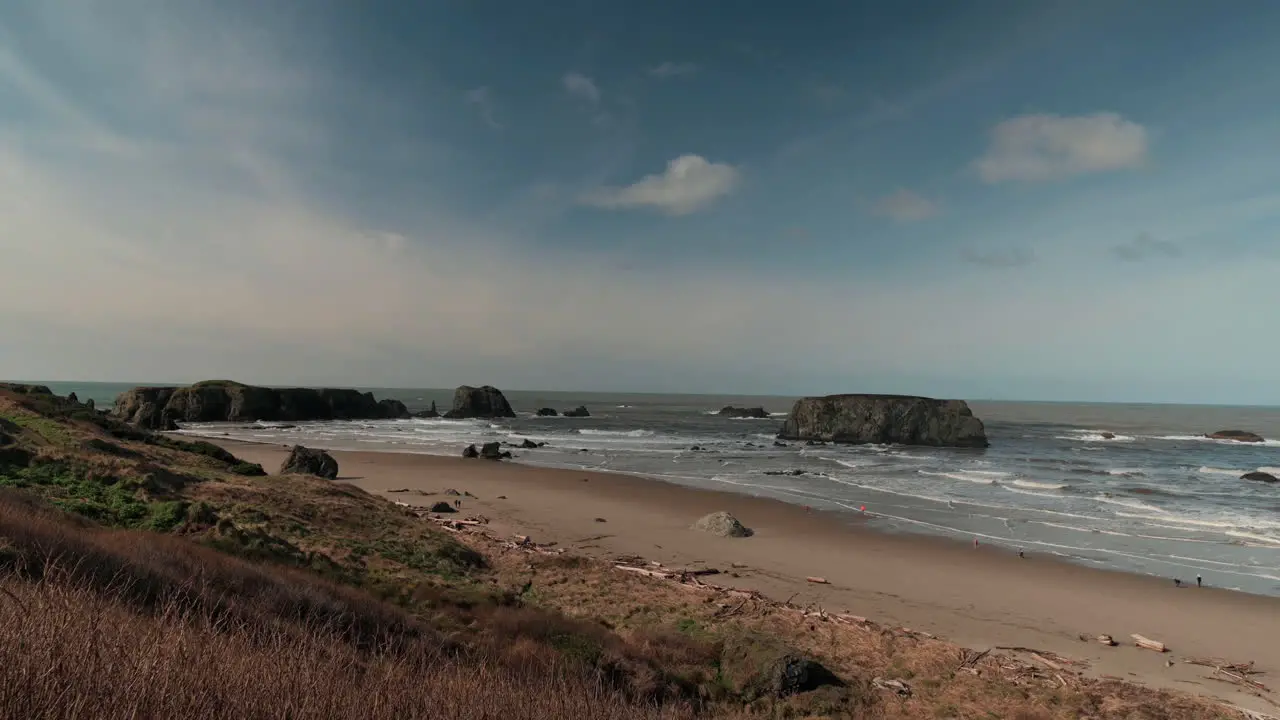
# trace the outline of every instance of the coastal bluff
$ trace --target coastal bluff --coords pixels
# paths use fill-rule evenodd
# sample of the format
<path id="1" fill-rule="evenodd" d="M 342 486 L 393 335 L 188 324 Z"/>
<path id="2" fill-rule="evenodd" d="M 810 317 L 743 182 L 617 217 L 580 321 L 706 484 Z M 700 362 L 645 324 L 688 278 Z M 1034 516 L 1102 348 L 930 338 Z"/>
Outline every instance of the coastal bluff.
<path id="1" fill-rule="evenodd" d="M 804 441 L 808 440 L 846 444 L 894 444 L 923 446 L 984 448 L 989 446 L 983 424 L 963 400 L 943 400 L 913 396 L 862 394 L 843 394 L 820 397 L 805 397 L 796 402 L 778 434 L 779 439 Z"/>
<path id="2" fill-rule="evenodd" d="M 316 388 L 272 388 L 252 386 L 230 381 L 215 380 L 196 383 L 190 386 L 136 387 L 124 392 L 117 398 L 112 415 L 140 427 L 155 430 L 172 430 L 181 422 L 213 422 L 298 421 L 348 419 L 397 419 L 411 416 L 401 401 L 390 399 L 377 400 L 371 393 L 348 389 Z"/>

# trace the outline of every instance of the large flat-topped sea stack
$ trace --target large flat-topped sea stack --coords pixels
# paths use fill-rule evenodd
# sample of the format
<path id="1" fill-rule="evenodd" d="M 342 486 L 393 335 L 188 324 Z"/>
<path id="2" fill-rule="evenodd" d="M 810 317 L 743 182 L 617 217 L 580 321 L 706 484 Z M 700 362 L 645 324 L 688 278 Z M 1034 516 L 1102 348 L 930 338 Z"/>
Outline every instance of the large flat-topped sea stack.
<path id="1" fill-rule="evenodd" d="M 230 381 L 206 381 L 183 387 L 137 387 L 120 394 L 112 412 L 116 417 L 148 429 L 169 430 L 178 422 L 199 422 L 306 421 L 310 420 L 407 418 L 411 415 L 402 403 L 393 399 L 376 400 L 371 393 L 349 389 L 311 388 L 272 388 L 252 386 Z"/>
<path id="2" fill-rule="evenodd" d="M 942 400 L 912 396 L 861 394 L 843 394 L 799 399 L 795 404 L 777 437 L 790 440 L 807 440 L 851 444 L 894 444 L 945 447 L 988 447 L 984 425 L 963 400 Z"/>
<path id="3" fill-rule="evenodd" d="M 495 387 L 488 385 L 477 387 L 463 385 L 458 387 L 455 391 L 452 409 L 445 413 L 443 417 L 450 419 L 491 418 L 515 418 L 515 414 L 502 392 Z"/>

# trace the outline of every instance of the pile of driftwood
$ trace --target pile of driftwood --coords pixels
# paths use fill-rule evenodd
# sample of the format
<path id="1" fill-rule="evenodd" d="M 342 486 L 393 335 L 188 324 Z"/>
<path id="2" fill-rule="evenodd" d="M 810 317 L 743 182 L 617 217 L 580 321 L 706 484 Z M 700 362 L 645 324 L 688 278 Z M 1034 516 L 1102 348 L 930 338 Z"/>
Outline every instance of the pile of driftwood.
<path id="1" fill-rule="evenodd" d="M 1255 680 L 1252 676 L 1264 674 L 1263 671 L 1255 669 L 1253 662 L 1243 663 L 1234 663 L 1215 658 L 1193 658 L 1183 658 L 1183 663 L 1212 668 L 1213 672 L 1205 678 L 1240 686 L 1248 690 L 1251 694 L 1264 700 L 1276 707 L 1280 707 L 1280 703 L 1269 696 L 1271 689 L 1259 681 Z"/>

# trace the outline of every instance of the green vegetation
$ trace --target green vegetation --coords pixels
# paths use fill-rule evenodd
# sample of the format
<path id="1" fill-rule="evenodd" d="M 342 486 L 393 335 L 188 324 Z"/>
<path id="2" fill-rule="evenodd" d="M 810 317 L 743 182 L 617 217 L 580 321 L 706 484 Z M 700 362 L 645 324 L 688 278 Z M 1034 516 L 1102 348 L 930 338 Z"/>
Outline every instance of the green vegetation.
<path id="1" fill-rule="evenodd" d="M 145 482 L 135 478 L 111 478 L 87 477 L 85 471 L 78 472 L 66 463 L 39 463 L 24 468 L 0 467 L 0 486 L 34 491 L 58 507 L 108 526 L 152 530 L 160 532 L 172 530 L 184 521 L 188 503 L 181 501 L 148 500 L 139 496 Z"/>

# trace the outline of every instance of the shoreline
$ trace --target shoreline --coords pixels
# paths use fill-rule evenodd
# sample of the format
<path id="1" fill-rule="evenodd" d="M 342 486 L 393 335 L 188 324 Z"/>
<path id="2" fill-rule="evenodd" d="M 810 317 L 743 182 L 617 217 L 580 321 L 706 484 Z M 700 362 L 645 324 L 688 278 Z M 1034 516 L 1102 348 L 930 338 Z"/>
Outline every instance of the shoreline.
<path id="1" fill-rule="evenodd" d="M 719 568 L 718 583 L 759 591 L 776 600 L 788 600 L 919 629 L 968 647 L 1015 645 L 1038 648 L 1090 661 L 1092 675 L 1110 675 L 1152 686 L 1203 694 L 1264 712 L 1268 707 L 1246 693 L 1208 681 L 1192 666 L 1164 660 L 1190 656 L 1224 657 L 1234 662 L 1255 661 L 1261 670 L 1280 671 L 1280 653 L 1266 631 L 1280 611 L 1280 599 L 1219 588 L 1174 587 L 1170 581 L 1123 571 L 1099 569 L 1033 553 L 1025 558 L 993 546 L 973 547 L 959 541 L 929 535 L 883 532 L 842 513 L 814 510 L 771 498 L 680 485 L 656 478 L 619 472 L 578 471 L 410 452 L 336 450 L 342 481 L 397 502 L 429 506 L 447 487 L 476 496 L 462 498 L 462 512 L 486 515 L 495 533 L 528 535 L 540 543 L 553 542 L 573 553 L 601 558 L 634 554 L 672 566 L 701 566 Z M 756 532 L 752 538 L 717 538 L 689 529 L 698 516 L 727 509 Z M 274 472 L 287 452 L 281 445 L 200 436 Z M 1163 656 L 1126 645 L 1134 632 L 1163 641 L 1172 651 Z M 1078 639 L 1106 633 L 1118 639 L 1122 647 L 1108 648 Z M 816 585 L 805 581 L 808 576 L 824 577 L 830 584 Z"/>

